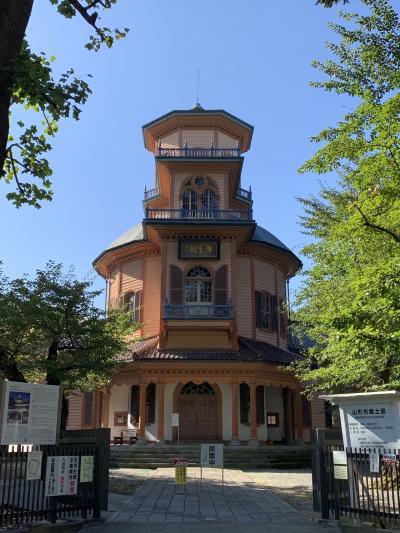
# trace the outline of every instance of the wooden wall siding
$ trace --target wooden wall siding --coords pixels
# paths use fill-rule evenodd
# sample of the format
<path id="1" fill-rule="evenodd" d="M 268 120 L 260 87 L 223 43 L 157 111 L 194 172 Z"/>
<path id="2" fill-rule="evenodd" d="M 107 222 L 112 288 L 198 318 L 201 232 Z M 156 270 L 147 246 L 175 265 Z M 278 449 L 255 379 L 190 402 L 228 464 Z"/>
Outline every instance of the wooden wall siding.
<path id="1" fill-rule="evenodd" d="M 264 262 L 257 259 L 254 259 L 255 290 L 269 292 L 272 296 L 275 292 L 275 277 L 274 266 L 269 263 Z M 277 335 L 275 331 L 262 330 L 258 328 L 256 330 L 256 339 L 258 340 L 267 342 L 274 345 L 277 345 Z"/>
<path id="2" fill-rule="evenodd" d="M 182 146 L 184 146 L 187 140 L 188 147 L 191 148 L 197 147 L 200 148 L 209 148 L 212 140 L 214 143 L 214 130 L 210 129 L 211 130 L 195 129 L 189 130 L 182 130 Z"/>
<path id="3" fill-rule="evenodd" d="M 172 203 L 171 208 L 177 209 L 181 207 L 180 191 L 183 184 L 190 176 L 198 174 L 204 175 L 213 179 L 218 189 L 219 200 L 218 207 L 220 209 L 225 209 L 226 204 L 225 199 L 225 181 L 227 178 L 224 174 L 220 173 L 213 173 L 195 172 L 190 173 L 188 172 L 184 174 L 182 173 L 177 173 L 173 175 L 171 181 L 173 189 L 172 188 L 171 195 Z"/>
<path id="4" fill-rule="evenodd" d="M 218 148 L 237 148 L 237 139 L 234 138 L 222 132 L 218 131 L 217 134 L 218 144 Z"/>
<path id="5" fill-rule="evenodd" d="M 179 131 L 175 131 L 175 132 L 161 138 L 161 146 L 164 148 L 179 148 Z M 157 145 L 156 148 L 157 150 Z"/>
<path id="6" fill-rule="evenodd" d="M 223 349 L 232 350 L 232 342 L 229 337 L 228 331 L 222 330 L 210 330 L 206 332 L 195 330 L 172 330 L 168 332 L 168 336 L 165 344 L 167 348 L 180 348 L 184 347 L 188 349 Z"/>
<path id="7" fill-rule="evenodd" d="M 165 289 L 166 293 L 163 297 L 163 301 L 166 295 L 170 299 L 170 290 L 169 273 L 171 264 L 175 264 L 185 273 L 191 266 L 201 265 L 209 269 L 213 275 L 219 266 L 228 265 L 227 290 L 227 295 L 230 299 L 232 293 L 231 288 L 231 242 L 222 240 L 220 246 L 220 260 L 192 260 L 190 261 L 178 260 L 178 242 L 166 242 L 167 254 L 167 262 L 166 269 L 164 273 L 166 283 L 165 284 Z"/>
<path id="8" fill-rule="evenodd" d="M 82 410 L 83 402 L 83 396 L 81 392 L 75 391 L 70 397 L 68 403 L 69 408 L 67 424 L 66 429 L 80 429 L 81 427 Z"/>
<path id="9" fill-rule="evenodd" d="M 236 274 L 237 278 L 237 304 L 236 308 L 237 316 L 237 322 L 238 334 L 250 338 L 252 337 L 252 297 L 251 293 L 252 289 L 251 284 L 251 262 L 250 258 L 246 258 L 238 257 L 237 262 L 237 270 Z"/>
<path id="10" fill-rule="evenodd" d="M 135 291 L 143 289 L 143 259 L 142 258 L 127 262 L 122 264 L 122 277 L 121 290 L 122 294 L 124 294 L 131 291 Z"/>
<path id="11" fill-rule="evenodd" d="M 144 325 L 143 330 L 144 335 L 155 335 L 159 333 L 160 323 L 160 309 L 161 287 L 161 257 L 146 257 L 146 274 L 143 309 L 144 313 L 143 314 Z"/>

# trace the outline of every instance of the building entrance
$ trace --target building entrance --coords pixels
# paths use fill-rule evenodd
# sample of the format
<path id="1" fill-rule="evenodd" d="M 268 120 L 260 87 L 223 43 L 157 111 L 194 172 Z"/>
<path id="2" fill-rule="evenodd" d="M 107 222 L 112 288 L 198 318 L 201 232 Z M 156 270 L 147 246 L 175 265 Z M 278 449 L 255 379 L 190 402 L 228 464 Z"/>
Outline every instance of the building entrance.
<path id="1" fill-rule="evenodd" d="M 205 382 L 198 384 L 190 382 L 182 387 L 177 396 L 176 410 L 180 416 L 180 439 L 185 441 L 200 440 L 221 440 L 221 432 L 220 401 L 216 391 L 209 383 Z"/>

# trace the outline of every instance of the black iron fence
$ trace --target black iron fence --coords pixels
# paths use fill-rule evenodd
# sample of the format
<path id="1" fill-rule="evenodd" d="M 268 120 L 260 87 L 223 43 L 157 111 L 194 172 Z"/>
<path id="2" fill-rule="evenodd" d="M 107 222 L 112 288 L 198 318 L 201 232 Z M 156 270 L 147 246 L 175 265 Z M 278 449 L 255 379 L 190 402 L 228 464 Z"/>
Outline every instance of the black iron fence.
<path id="1" fill-rule="evenodd" d="M 11 527 L 43 521 L 48 521 L 54 523 L 58 520 L 74 518 L 78 519 L 99 518 L 102 510 L 107 508 L 107 501 L 104 495 L 104 482 L 107 491 L 108 481 L 108 461 L 109 453 L 106 449 L 106 444 L 101 444 L 107 434 L 109 447 L 109 430 L 100 430 L 100 436 L 81 435 L 85 432 L 65 432 L 60 445 L 20 446 L 0 446 L 0 527 Z M 72 470 L 66 469 L 61 483 L 75 488 L 69 491 L 65 489 L 63 495 L 49 496 L 49 477 L 46 473 L 49 463 L 57 463 L 54 459 L 61 457 L 68 463 L 68 458 L 72 458 L 76 468 Z M 41 452 L 41 467 L 39 459 L 37 472 L 32 476 L 32 452 Z M 91 458 L 85 476 L 81 477 L 81 470 L 85 467 L 81 457 Z M 73 433 L 82 434 L 73 436 Z"/>
<path id="2" fill-rule="evenodd" d="M 400 526 L 400 459 L 399 450 L 378 448 L 352 448 L 344 449 L 340 431 L 314 430 L 312 435 L 313 499 L 313 506 L 315 511 L 320 511 L 323 519 L 352 519 L 374 523 L 382 527 L 392 526 Z M 342 452 L 338 460 L 338 451 Z"/>

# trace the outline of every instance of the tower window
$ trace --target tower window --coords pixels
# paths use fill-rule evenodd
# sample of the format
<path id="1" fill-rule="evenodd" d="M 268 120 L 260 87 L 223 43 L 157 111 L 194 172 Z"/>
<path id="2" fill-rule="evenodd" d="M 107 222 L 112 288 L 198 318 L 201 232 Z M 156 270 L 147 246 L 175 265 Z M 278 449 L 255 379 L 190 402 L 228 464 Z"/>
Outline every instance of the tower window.
<path id="1" fill-rule="evenodd" d="M 140 290 L 135 292 L 132 291 L 125 294 L 124 298 L 124 302 L 126 310 L 130 313 L 133 322 L 140 323 L 141 319 L 141 307 L 142 291 Z"/>
<path id="2" fill-rule="evenodd" d="M 204 304 L 212 302 L 212 282 L 210 273 L 205 267 L 197 266 L 189 270 L 186 277 L 185 284 L 185 302 L 195 304 Z"/>

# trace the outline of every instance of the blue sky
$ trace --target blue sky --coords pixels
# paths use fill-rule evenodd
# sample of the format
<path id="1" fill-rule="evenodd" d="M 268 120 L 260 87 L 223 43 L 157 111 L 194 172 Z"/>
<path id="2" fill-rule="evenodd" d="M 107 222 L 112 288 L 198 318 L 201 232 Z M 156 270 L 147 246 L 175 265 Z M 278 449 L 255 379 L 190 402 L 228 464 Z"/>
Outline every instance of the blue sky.
<path id="1" fill-rule="evenodd" d="M 311 88 L 308 81 L 319 77 L 310 65 L 312 59 L 323 59 L 328 56 L 323 43 L 333 37 L 326 23 L 335 18 L 337 12 L 314 5 L 314 0 L 253 0 L 247 3 L 236 0 L 205 0 L 201 2 L 177 0 L 151 2 L 123 0 L 102 20 L 105 25 L 131 28 L 130 34 L 112 49 L 94 53 L 83 48 L 89 34 L 89 27 L 78 17 L 71 22 L 58 15 L 48 0 L 36 0 L 28 29 L 28 37 L 33 51 L 44 51 L 57 57 L 56 68 L 61 71 L 73 66 L 77 75 L 93 74 L 91 85 L 93 93 L 78 122 L 63 121 L 50 158 L 54 173 L 54 200 L 38 210 L 26 206 L 18 210 L 4 198 L 8 187 L 0 183 L 0 255 L 5 272 L 13 277 L 40 269 L 49 259 L 75 266 L 79 276 L 90 274 L 92 260 L 117 236 L 142 219 L 143 186 L 152 187 L 154 180 L 154 163 L 151 153 L 144 149 L 140 126 L 171 110 L 191 108 L 195 102 L 197 67 L 200 67 L 200 102 L 206 109 L 223 108 L 255 126 L 252 148 L 245 156 L 242 185 L 253 189 L 255 219 L 298 253 L 306 240 L 298 223 L 302 208 L 295 198 L 316 193 L 320 187 L 316 175 L 299 175 L 296 170 L 315 150 L 308 137 L 335 123 L 348 109 L 346 99 Z M 104 287 L 104 282 L 97 276 L 96 287 Z M 299 283 L 296 278 L 291 285 L 295 288 Z"/>

